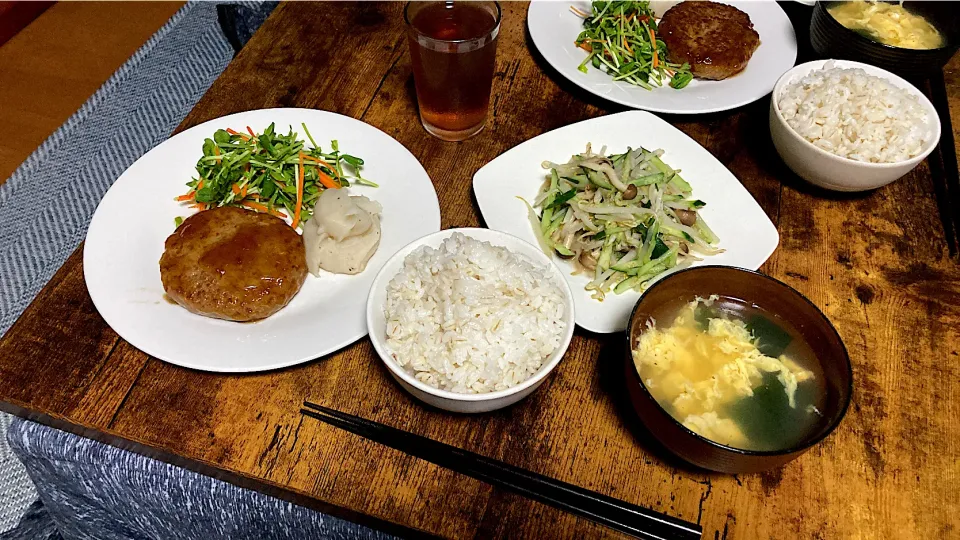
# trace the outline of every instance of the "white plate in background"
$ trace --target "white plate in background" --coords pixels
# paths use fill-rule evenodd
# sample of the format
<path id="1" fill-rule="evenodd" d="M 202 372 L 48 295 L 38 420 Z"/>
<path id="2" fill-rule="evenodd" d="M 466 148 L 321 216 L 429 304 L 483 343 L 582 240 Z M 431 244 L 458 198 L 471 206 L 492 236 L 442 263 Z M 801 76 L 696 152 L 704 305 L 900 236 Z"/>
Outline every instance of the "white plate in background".
<path id="1" fill-rule="evenodd" d="M 572 5 L 587 13 L 591 13 L 591 3 L 583 0 L 535 0 L 529 5 L 527 21 L 533 43 L 549 64 L 563 76 L 584 89 L 598 96 L 629 107 L 664 113 L 695 114 L 714 112 L 732 109 L 751 103 L 769 94 L 780 76 L 795 65 L 797 53 L 797 38 L 791 22 L 784 11 L 772 0 L 724 1 L 748 14 L 762 42 L 742 72 L 725 80 L 715 81 L 694 79 L 685 88 L 678 90 L 665 86 L 649 90 L 627 83 L 613 81 L 611 76 L 589 65 L 586 74 L 577 69 L 588 53 L 573 44 L 582 29 L 582 19 L 569 9 Z M 652 2 L 656 15 L 663 16 L 658 11 L 678 2 Z"/>

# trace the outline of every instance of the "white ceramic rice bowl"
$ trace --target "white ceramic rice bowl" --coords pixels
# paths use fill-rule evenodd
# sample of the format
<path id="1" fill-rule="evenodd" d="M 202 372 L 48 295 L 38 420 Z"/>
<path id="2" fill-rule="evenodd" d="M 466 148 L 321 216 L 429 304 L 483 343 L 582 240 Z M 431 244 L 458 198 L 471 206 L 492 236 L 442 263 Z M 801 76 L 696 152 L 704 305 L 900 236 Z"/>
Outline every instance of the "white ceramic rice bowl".
<path id="1" fill-rule="evenodd" d="M 871 65 L 845 60 L 817 60 L 798 65 L 785 73 L 777 82 L 771 96 L 769 122 L 772 140 L 782 159 L 793 172 L 810 183 L 833 191 L 855 192 L 879 188 L 896 180 L 907 174 L 929 155 L 938 144 L 941 133 L 941 124 L 934 106 L 917 88 L 905 80 L 885 70 Z M 861 68 L 869 75 L 886 79 L 895 86 L 901 88 L 918 97 L 920 105 L 927 113 L 933 138 L 925 143 L 919 154 L 907 160 L 894 163 L 871 163 L 858 161 L 835 155 L 817 147 L 794 131 L 786 122 L 779 111 L 778 103 L 785 86 L 824 66 L 828 62 L 834 62 L 837 68 Z"/>
<path id="2" fill-rule="evenodd" d="M 418 399 L 437 408 L 458 413 L 482 413 L 506 407 L 519 401 L 536 390 L 559 363 L 566 352 L 572 339 L 575 322 L 573 295 L 560 269 L 538 248 L 514 236 L 494 230 L 477 228 L 460 228 L 439 231 L 416 240 L 399 251 L 386 262 L 373 282 L 368 299 L 366 316 L 370 339 L 375 349 L 391 375 L 402 387 Z M 565 309 L 563 320 L 565 324 L 559 347 L 544 361 L 539 370 L 526 380 L 508 389 L 478 394 L 464 394 L 434 388 L 416 379 L 395 361 L 391 357 L 390 349 L 386 346 L 386 321 L 384 313 L 388 284 L 400 271 L 408 254 L 422 246 L 438 247 L 455 232 L 497 246 L 505 247 L 515 254 L 522 255 L 538 266 L 545 268 L 563 296 Z"/>

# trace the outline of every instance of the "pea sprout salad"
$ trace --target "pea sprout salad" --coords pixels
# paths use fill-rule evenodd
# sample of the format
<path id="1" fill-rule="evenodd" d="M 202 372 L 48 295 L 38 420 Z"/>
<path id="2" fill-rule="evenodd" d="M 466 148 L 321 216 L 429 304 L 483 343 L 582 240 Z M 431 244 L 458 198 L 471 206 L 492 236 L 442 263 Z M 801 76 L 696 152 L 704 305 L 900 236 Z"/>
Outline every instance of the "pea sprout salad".
<path id="1" fill-rule="evenodd" d="M 588 64 L 611 75 L 614 81 L 623 81 L 650 90 L 669 81 L 669 86 L 675 89 L 683 89 L 693 78 L 689 65 L 667 62 L 667 46 L 655 35 L 658 29 L 654 14 L 647 1 L 593 1 L 591 13 L 586 13 L 572 6 L 570 10 L 583 19 L 583 29 L 575 41 L 575 45 L 590 53 L 577 69 L 586 74 Z"/>
<path id="2" fill-rule="evenodd" d="M 229 129 L 218 129 L 211 138 L 205 139 L 202 147 L 203 155 L 196 164 L 197 175 L 188 182 L 189 191 L 175 199 L 201 211 L 222 206 L 237 206 L 291 220 L 291 226 L 296 229 L 311 217 L 313 208 L 323 190 L 343 188 L 354 184 L 378 187 L 375 183 L 361 177 L 363 159 L 341 152 L 337 140 L 331 141 L 330 150 L 325 152 L 318 146 L 304 123 L 300 124 L 312 147 L 307 149 L 306 144 L 291 127 L 286 135 L 275 132 L 275 126 L 272 122 L 264 131 L 258 134 L 247 125 L 246 132 Z M 174 225 L 179 226 L 183 219 L 177 218 Z"/>
<path id="3" fill-rule="evenodd" d="M 564 165 L 544 160 L 542 166 L 550 172 L 532 206 L 527 202 L 530 221 L 541 247 L 546 252 L 571 261 L 575 267 L 574 274 L 587 273 L 594 277 L 585 287 L 593 293 L 593 298 L 601 301 L 610 290 L 617 294 L 631 290 L 642 291 L 658 276 L 668 270 L 722 252 L 717 246 L 719 240 L 699 213 L 706 203 L 692 197 L 692 187 L 673 169 L 661 160 L 662 150 L 649 151 L 643 148 L 628 148 L 624 153 L 607 155 L 605 146 L 596 154 L 588 143 L 585 152 L 574 156 Z"/>

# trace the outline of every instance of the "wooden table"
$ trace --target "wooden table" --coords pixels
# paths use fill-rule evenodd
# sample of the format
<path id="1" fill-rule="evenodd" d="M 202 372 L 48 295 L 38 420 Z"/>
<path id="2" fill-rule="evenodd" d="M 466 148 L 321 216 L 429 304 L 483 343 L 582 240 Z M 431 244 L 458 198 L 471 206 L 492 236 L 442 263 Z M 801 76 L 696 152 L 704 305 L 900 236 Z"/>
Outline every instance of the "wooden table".
<path id="1" fill-rule="evenodd" d="M 245 376 L 224 376 L 183 369 L 152 359 L 117 337 L 96 312 L 84 286 L 80 250 L 71 257 L 0 344 L 0 403 L 9 411 L 365 523 L 449 537 L 519 536 L 545 538 L 614 534 L 607 529 L 302 417 L 297 411 L 306 398 L 704 525 L 705 538 L 943 538 L 960 534 L 960 268 L 950 255 L 927 163 L 900 181 L 870 194 L 841 195 L 814 190 L 794 176 L 778 158 L 768 138 L 766 99 L 735 112 L 669 119 L 723 161 L 748 188 L 778 227 L 782 243 L 762 269 L 803 292 L 832 319 L 849 349 L 855 372 L 855 394 L 845 421 L 826 441 L 784 468 L 757 475 L 731 476 L 694 471 L 662 455 L 642 433 L 621 383 L 622 338 L 578 331 L 564 360 L 540 390 L 510 409 L 478 416 L 455 416 L 421 406 L 391 380 L 366 339 L 336 354 L 291 369 Z M 422 161 L 438 189 L 444 228 L 482 225 L 471 195 L 471 174 L 506 149 L 548 130 L 615 110 L 557 77 L 532 50 L 524 27 L 526 4 L 506 3 L 490 117 L 485 132 L 464 143 L 444 143 L 427 135 L 419 124 L 399 4 L 294 3 L 281 5 L 182 124 L 181 129 L 230 113 L 256 108 L 293 106 L 326 109 L 364 120 L 398 139 Z M 947 70 L 947 87 L 955 115 L 960 104 L 956 61 Z"/>

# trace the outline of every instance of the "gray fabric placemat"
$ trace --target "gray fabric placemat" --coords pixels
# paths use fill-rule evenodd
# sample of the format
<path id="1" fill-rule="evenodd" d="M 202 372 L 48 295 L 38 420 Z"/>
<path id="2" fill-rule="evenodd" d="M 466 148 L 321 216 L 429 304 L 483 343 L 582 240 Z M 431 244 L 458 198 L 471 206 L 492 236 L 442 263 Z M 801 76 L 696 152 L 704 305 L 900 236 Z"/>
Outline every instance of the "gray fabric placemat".
<path id="1" fill-rule="evenodd" d="M 167 138 L 232 59 L 234 51 L 217 22 L 217 4 L 210 2 L 189 2 L 143 45 L 69 120 L 54 133 L 0 187 L 0 337 L 4 334 L 84 238 L 90 219 L 100 199 L 120 174 L 144 153 Z M 5 435 L 10 418 L 0 412 L 0 534 L 14 526 L 37 495 L 22 466 L 10 452 Z"/>
<path id="2" fill-rule="evenodd" d="M 13 451 L 26 465 L 37 484 L 46 513 L 64 540 L 393 540 L 390 535 L 176 466 L 36 423 L 18 419 L 12 423 L 8 438 Z M 19 536 L 14 540 L 38 540 L 33 536 Z"/>
<path id="3" fill-rule="evenodd" d="M 9 447 L 5 436 L 11 423 L 12 417 L 0 412 L 0 534 L 16 526 L 22 516 L 31 503 L 37 499 L 37 492 L 24 467 Z"/>

